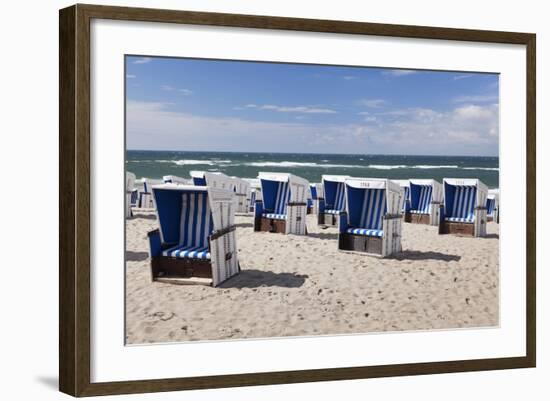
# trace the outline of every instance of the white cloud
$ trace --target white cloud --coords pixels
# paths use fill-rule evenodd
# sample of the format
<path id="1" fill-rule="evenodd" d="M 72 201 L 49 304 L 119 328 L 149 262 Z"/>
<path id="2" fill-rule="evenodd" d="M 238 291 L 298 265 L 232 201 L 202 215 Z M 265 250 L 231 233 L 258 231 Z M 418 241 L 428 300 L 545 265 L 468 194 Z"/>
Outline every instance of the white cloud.
<path id="1" fill-rule="evenodd" d="M 131 79 L 137 78 L 136 77 L 136 75 L 130 74 L 126 74 L 126 78 Z"/>
<path id="2" fill-rule="evenodd" d="M 389 103 L 385 100 L 381 99 L 363 99 L 359 101 L 359 105 L 365 106 L 371 108 L 379 108 Z"/>
<path id="3" fill-rule="evenodd" d="M 134 61 L 133 60 L 133 64 L 145 64 L 151 62 L 153 59 L 150 57 L 143 57 L 138 59 Z"/>
<path id="4" fill-rule="evenodd" d="M 161 88 L 162 90 L 167 91 L 177 91 L 185 95 L 189 95 L 193 94 L 193 91 L 184 88 L 180 89 L 177 89 L 176 87 L 169 85 L 162 85 Z"/>
<path id="5" fill-rule="evenodd" d="M 422 108 L 395 110 L 391 113 L 377 113 L 367 117 L 375 117 L 377 121 L 364 121 L 360 123 L 338 124 L 328 124 L 310 123 L 305 120 L 279 123 L 237 118 L 199 116 L 171 110 L 171 105 L 165 103 L 127 102 L 127 142 L 130 149 L 153 149 L 286 152 L 298 149 L 307 152 L 425 154 L 470 155 L 498 155 L 498 105 L 465 105 L 443 112 Z"/>
<path id="6" fill-rule="evenodd" d="M 244 106 L 247 108 L 252 108 L 260 110 L 265 110 L 278 112 L 291 113 L 321 114 L 333 114 L 338 112 L 331 109 L 313 106 L 288 106 L 268 105 L 270 104 L 264 105 L 248 104 Z"/>
<path id="7" fill-rule="evenodd" d="M 477 103 L 494 102 L 498 102 L 498 95 L 489 94 L 487 95 L 467 95 L 459 96 L 453 99 L 453 102 L 458 103 Z"/>
<path id="8" fill-rule="evenodd" d="M 469 78 L 475 76 L 472 74 L 459 74 L 461 75 L 457 75 L 453 76 L 453 80 L 460 80 Z"/>
<path id="9" fill-rule="evenodd" d="M 390 69 L 392 70 L 387 70 L 382 72 L 382 75 L 393 76 L 397 77 L 410 75 L 418 73 L 419 72 L 414 70 L 400 69 Z"/>

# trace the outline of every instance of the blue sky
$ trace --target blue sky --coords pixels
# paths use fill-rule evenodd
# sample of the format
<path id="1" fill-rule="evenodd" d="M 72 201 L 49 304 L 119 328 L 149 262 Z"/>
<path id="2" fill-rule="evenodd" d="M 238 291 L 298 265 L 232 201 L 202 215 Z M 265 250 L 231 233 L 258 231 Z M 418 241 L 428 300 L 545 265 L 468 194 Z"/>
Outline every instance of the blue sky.
<path id="1" fill-rule="evenodd" d="M 126 56 L 127 145 L 129 149 L 212 151 L 285 152 L 450 155 L 498 155 L 498 74 L 422 71 L 357 67 L 328 66 Z"/>

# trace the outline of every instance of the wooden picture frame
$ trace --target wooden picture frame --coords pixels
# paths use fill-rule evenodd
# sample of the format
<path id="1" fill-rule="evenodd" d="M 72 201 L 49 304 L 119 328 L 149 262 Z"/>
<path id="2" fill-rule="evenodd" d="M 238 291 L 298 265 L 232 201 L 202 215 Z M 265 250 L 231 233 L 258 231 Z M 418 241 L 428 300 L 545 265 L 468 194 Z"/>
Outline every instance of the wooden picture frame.
<path id="1" fill-rule="evenodd" d="M 87 5 L 76 5 L 60 10 L 59 17 L 60 39 L 59 102 L 60 150 L 59 251 L 59 319 L 59 391 L 75 396 L 86 396 L 259 385 L 444 373 L 534 367 L 536 360 L 536 167 L 536 136 L 535 132 L 536 110 L 536 38 L 534 34 L 354 22 L 163 10 Z M 526 136 L 527 140 L 526 249 L 526 356 L 515 357 L 356 367 L 209 376 L 94 383 L 90 381 L 91 344 L 90 321 L 90 210 L 90 22 L 94 18 L 116 20 L 192 24 L 196 25 L 336 33 L 508 44 L 526 45 L 527 103 Z"/>

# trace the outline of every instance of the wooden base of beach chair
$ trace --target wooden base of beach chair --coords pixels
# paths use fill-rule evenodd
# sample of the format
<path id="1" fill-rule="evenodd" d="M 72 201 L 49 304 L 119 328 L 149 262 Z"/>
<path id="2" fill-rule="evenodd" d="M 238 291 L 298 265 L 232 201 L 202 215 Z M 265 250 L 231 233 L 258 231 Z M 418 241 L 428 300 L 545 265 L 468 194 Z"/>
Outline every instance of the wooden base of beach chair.
<path id="1" fill-rule="evenodd" d="M 203 279 L 197 281 L 204 282 L 205 278 L 210 280 L 210 285 L 212 282 L 212 269 L 211 260 L 201 259 L 174 258 L 162 256 L 153 257 L 151 263 L 151 272 L 153 281 L 162 281 L 167 282 L 167 280 L 172 282 L 183 279 Z"/>
<path id="2" fill-rule="evenodd" d="M 263 217 L 259 219 L 256 219 L 255 223 L 255 231 L 262 231 L 274 233 L 282 233 L 282 234 L 286 233 L 286 221 L 278 219 L 271 219 Z M 257 230 L 256 228 L 257 225 Z"/>
<path id="3" fill-rule="evenodd" d="M 405 213 L 405 222 L 415 224 L 422 224 L 429 225 L 430 223 L 430 215 L 428 214 L 408 213 Z"/>
<path id="4" fill-rule="evenodd" d="M 336 226 L 338 225 L 338 221 L 339 219 L 337 215 L 328 213 L 320 213 L 318 217 L 318 224 L 321 225 L 332 226 Z"/>
<path id="5" fill-rule="evenodd" d="M 371 237 L 362 235 L 346 234 L 341 234 L 339 241 L 339 249 L 342 250 L 362 252 L 371 254 L 382 255 L 382 237 Z"/>
<path id="6" fill-rule="evenodd" d="M 487 216 L 487 222 L 493 222 L 494 220 L 495 219 L 491 216 Z"/>
<path id="7" fill-rule="evenodd" d="M 469 236 L 473 237 L 475 228 L 473 223 L 451 222 L 445 221 L 441 223 L 439 230 L 439 234 L 452 234 L 460 236 Z"/>

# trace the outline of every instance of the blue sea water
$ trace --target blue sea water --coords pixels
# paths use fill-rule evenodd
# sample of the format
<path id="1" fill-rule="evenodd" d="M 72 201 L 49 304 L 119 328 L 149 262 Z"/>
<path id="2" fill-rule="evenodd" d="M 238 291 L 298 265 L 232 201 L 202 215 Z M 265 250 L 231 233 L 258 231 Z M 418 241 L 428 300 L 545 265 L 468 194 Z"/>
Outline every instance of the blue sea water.
<path id="1" fill-rule="evenodd" d="M 478 178 L 490 188 L 499 188 L 499 157 L 455 156 L 381 155 L 339 154 L 262 153 L 163 151 L 128 150 L 126 154 L 126 169 L 138 177 L 161 178 L 165 175 L 174 175 L 187 178 L 191 170 L 218 171 L 228 175 L 249 178 L 256 178 L 259 171 L 284 172 L 292 173 L 313 182 L 320 182 L 322 174 L 348 175 L 358 177 L 400 179 L 419 178 L 431 178 L 440 181 L 444 178 Z"/>

